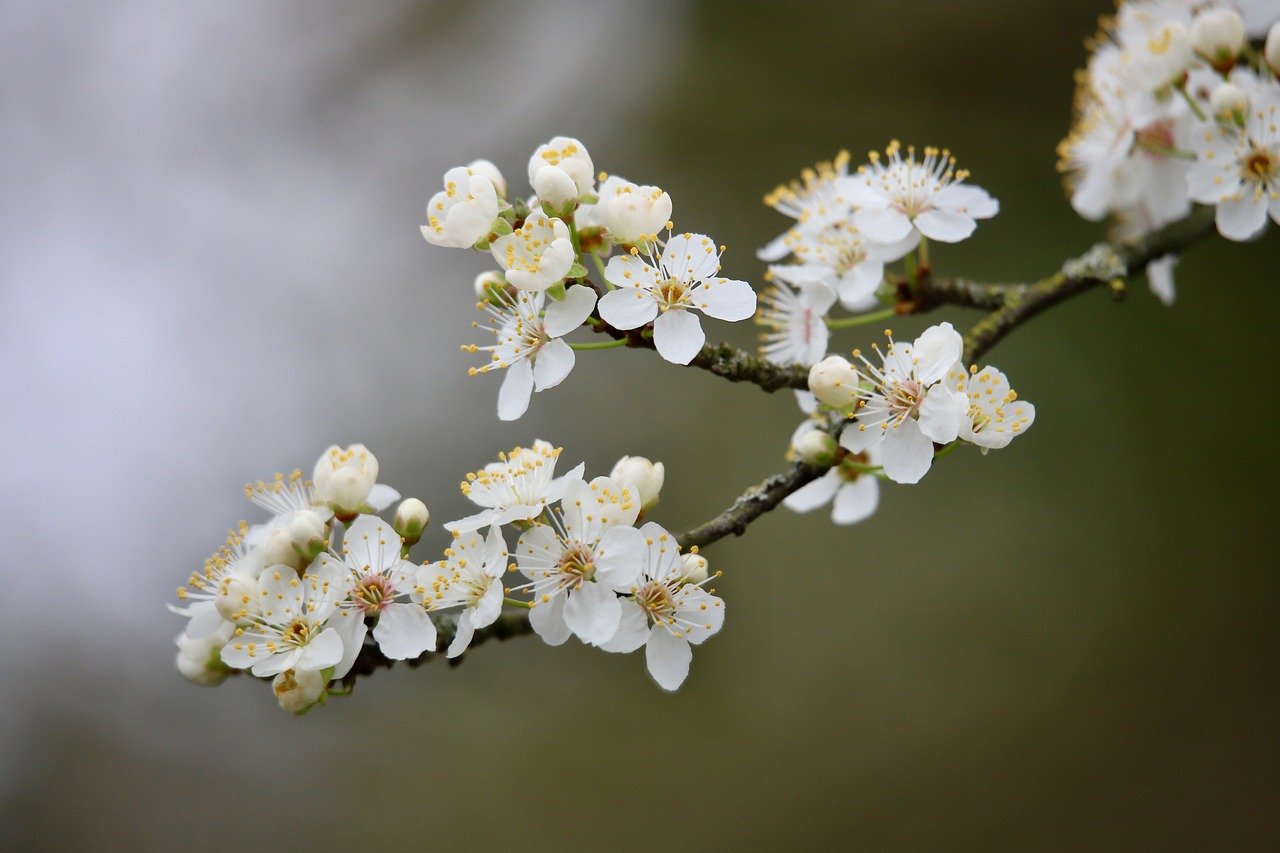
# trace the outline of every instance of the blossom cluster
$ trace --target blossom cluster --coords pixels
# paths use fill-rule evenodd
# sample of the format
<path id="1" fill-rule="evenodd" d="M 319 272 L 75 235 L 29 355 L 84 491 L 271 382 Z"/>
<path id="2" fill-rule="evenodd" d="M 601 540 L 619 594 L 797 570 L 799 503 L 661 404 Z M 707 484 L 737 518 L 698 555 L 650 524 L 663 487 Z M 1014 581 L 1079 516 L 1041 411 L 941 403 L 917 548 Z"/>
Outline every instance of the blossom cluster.
<path id="1" fill-rule="evenodd" d="M 645 647 L 648 670 L 663 689 L 674 690 L 686 679 L 694 646 L 718 632 L 723 622 L 724 602 L 705 587 L 714 577 L 695 547 L 685 554 L 670 532 L 641 516 L 657 504 L 665 475 L 663 465 L 640 457 L 622 457 L 608 476 L 586 481 L 582 464 L 556 477 L 560 449 L 540 440 L 527 448 L 517 447 L 465 478 L 461 489 L 480 511 L 444 525 L 452 538 L 439 561 L 416 564 L 407 558 L 431 519 L 424 503 L 413 497 L 400 502 L 391 523 L 379 517 L 400 495 L 378 481 L 378 461 L 363 445 L 330 448 L 320 458 L 309 481 L 299 471 L 246 487 L 249 499 L 272 514 L 264 524 L 242 523 L 178 592 L 179 604 L 170 607 L 189 621 L 177 640 L 177 669 L 195 683 L 214 685 L 239 672 L 270 679 L 281 707 L 299 714 L 341 692 L 338 686 L 368 646 L 390 660 L 415 659 L 437 651 L 443 635 L 448 659 L 464 654 L 476 633 L 498 620 L 504 608 L 527 609 L 531 628 L 552 646 L 574 637 L 610 652 L 630 652 Z M 524 576 L 521 583 L 506 585 L 508 572 Z M 508 529 L 515 540 L 514 555 L 508 548 Z"/>
<path id="2" fill-rule="evenodd" d="M 497 405 L 500 420 L 517 420 L 527 409 L 532 394 L 559 385 L 575 366 L 574 346 L 563 339 L 586 324 L 604 330 L 650 336 L 654 347 L 668 361 L 688 365 L 704 346 L 706 336 L 696 312 L 725 321 L 742 321 L 756 314 L 756 294 L 748 283 L 720 276 L 723 249 L 703 233 L 672 233 L 672 197 L 659 187 L 632 183 L 618 176 L 598 175 L 588 149 L 576 139 L 559 135 L 535 150 L 528 163 L 528 179 L 534 195 L 509 201 L 507 183 L 495 165 L 484 159 L 445 172 L 443 189 L 430 200 L 421 234 L 434 245 L 488 250 L 500 268 L 477 276 L 475 288 L 487 321 L 477 325 L 493 335 L 494 343 L 463 345 L 464 351 L 487 354 L 487 362 L 470 370 L 473 375 L 506 370 Z M 598 284 L 588 278 L 588 261 L 600 267 Z"/>
<path id="3" fill-rule="evenodd" d="M 1230 240 L 1248 240 L 1265 230 L 1268 216 L 1280 223 L 1280 93 L 1280 3 L 1232 3 L 1223 0 L 1134 0 L 1122 4 L 1114 17 L 1104 18 L 1085 69 L 1078 76 L 1074 126 L 1059 147 L 1059 169 L 1064 172 L 1072 207 L 1090 221 L 1111 217 L 1118 237 L 1132 240 L 1187 216 L 1193 203 L 1215 206 L 1217 231 Z M 1148 270 L 1153 290 L 1168 303 L 1173 300 L 1172 257 Z M 1251 48 L 1249 37 L 1267 36 L 1261 53 Z"/>

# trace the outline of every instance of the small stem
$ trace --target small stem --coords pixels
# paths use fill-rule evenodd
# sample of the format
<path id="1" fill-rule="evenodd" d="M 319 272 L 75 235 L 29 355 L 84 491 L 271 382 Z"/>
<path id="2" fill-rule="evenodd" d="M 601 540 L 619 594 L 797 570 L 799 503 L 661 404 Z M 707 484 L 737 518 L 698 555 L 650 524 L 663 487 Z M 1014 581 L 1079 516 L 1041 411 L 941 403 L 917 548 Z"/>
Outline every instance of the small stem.
<path id="1" fill-rule="evenodd" d="M 1208 121 L 1208 118 L 1200 107 L 1195 101 L 1194 97 L 1186 90 L 1185 86 L 1177 86 L 1179 92 L 1188 104 L 1193 112 L 1200 121 Z"/>
<path id="2" fill-rule="evenodd" d="M 504 597 L 504 603 L 509 606 L 529 610 L 532 606 L 530 602 L 523 601 L 507 597 Z"/>
<path id="3" fill-rule="evenodd" d="M 964 443 L 957 439 L 957 440 L 950 443 L 944 446 L 935 452 L 934 457 L 935 460 L 940 459 L 954 452 Z"/>
<path id="4" fill-rule="evenodd" d="M 575 350 L 602 350 L 623 347 L 627 346 L 628 342 L 625 338 L 606 341 L 582 343 L 569 343 L 568 345 Z"/>
<path id="5" fill-rule="evenodd" d="M 919 265 L 922 269 L 928 269 L 930 265 L 929 247 L 928 238 L 921 236 L 919 247 L 919 253 L 918 257 Z"/>
<path id="6" fill-rule="evenodd" d="M 602 282 L 607 290 L 611 290 L 615 288 L 607 279 L 605 271 L 606 268 L 603 260 L 596 251 L 589 253 L 600 276 Z"/>
<path id="7" fill-rule="evenodd" d="M 1192 161 L 1197 160 L 1197 155 L 1193 152 L 1168 146 L 1161 145 L 1153 142 L 1138 140 L 1137 147 L 1160 156 Z"/>
<path id="8" fill-rule="evenodd" d="M 880 322 L 898 316 L 896 308 L 890 308 L 866 314 L 836 319 L 828 319 L 826 322 L 829 329 L 846 329 Z"/>
<path id="9" fill-rule="evenodd" d="M 909 290 L 914 295 L 917 289 L 917 273 L 916 252 L 911 252 L 903 258 L 904 264 L 905 276 Z"/>

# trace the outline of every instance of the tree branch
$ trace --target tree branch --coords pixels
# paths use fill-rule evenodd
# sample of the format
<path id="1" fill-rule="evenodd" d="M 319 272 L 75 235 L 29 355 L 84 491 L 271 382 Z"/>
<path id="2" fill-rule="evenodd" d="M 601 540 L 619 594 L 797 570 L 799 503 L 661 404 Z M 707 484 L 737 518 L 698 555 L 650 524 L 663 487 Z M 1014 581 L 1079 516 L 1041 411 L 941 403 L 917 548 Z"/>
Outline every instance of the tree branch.
<path id="1" fill-rule="evenodd" d="M 768 478 L 742 495 L 727 509 L 709 521 L 678 536 L 677 540 L 682 548 L 706 546 L 730 534 L 742 535 L 749 524 L 761 515 L 777 507 L 786 497 L 825 473 L 825 469 L 797 462 L 785 470 Z"/>

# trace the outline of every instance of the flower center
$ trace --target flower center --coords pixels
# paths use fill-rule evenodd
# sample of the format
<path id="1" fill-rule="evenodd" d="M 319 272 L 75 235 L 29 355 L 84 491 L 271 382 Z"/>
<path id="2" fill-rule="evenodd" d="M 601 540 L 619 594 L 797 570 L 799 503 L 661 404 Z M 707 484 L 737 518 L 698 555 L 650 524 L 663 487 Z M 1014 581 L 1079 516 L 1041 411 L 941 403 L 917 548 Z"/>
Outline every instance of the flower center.
<path id="1" fill-rule="evenodd" d="M 1167 157 L 1169 152 L 1175 149 L 1175 143 L 1172 122 L 1156 122 L 1135 132 L 1136 146 L 1149 156 L 1159 159 Z"/>
<path id="2" fill-rule="evenodd" d="M 863 452 L 848 454 L 837 469 L 838 475 L 843 481 L 852 483 L 865 474 L 858 466 L 870 466 L 869 454 L 864 450 Z"/>
<path id="3" fill-rule="evenodd" d="M 564 552 L 558 562 L 558 570 L 562 577 L 562 584 L 570 588 L 577 588 L 594 577 L 594 555 L 590 549 L 583 545 L 575 545 Z"/>
<path id="4" fill-rule="evenodd" d="M 373 574 L 362 578 L 353 589 L 352 596 L 356 604 L 366 613 L 375 614 L 379 612 L 394 600 L 396 593 L 389 578 L 381 574 Z"/>
<path id="5" fill-rule="evenodd" d="M 899 420 L 907 418 L 918 414 L 923 390 L 919 381 L 914 379 L 903 381 L 895 381 L 892 388 L 886 397 L 890 413 Z"/>
<path id="6" fill-rule="evenodd" d="M 1258 148 L 1254 148 L 1245 159 L 1242 166 L 1242 178 L 1267 185 L 1277 177 L 1277 173 L 1280 169 L 1280 164 L 1270 151 Z"/>
<path id="7" fill-rule="evenodd" d="M 287 644 L 295 646 L 301 646 L 306 644 L 310 637 L 311 627 L 309 623 L 300 618 L 292 621 L 282 633 L 282 639 Z"/>
<path id="8" fill-rule="evenodd" d="M 686 288 L 682 282 L 674 278 L 663 281 L 657 288 L 657 293 L 661 310 L 665 311 L 672 308 L 681 307 L 688 302 Z"/>
<path id="9" fill-rule="evenodd" d="M 648 616 L 659 623 L 675 611 L 674 599 L 669 589 L 666 585 L 656 581 L 650 581 L 642 586 L 636 594 L 636 601 Z"/>

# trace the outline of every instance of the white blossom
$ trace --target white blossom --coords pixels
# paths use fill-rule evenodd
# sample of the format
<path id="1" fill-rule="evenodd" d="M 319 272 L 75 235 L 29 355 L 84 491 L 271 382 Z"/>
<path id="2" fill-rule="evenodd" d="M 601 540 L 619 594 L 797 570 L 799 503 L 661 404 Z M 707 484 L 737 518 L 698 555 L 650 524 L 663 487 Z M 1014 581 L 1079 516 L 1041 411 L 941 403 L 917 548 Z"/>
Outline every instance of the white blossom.
<path id="1" fill-rule="evenodd" d="M 1253 237 L 1265 228 L 1268 215 L 1280 223 L 1280 127 L 1277 123 L 1277 111 L 1280 107 L 1280 89 L 1269 97 L 1261 98 L 1252 104 L 1245 126 L 1240 132 L 1225 126 L 1207 126 L 1193 138 L 1192 148 L 1198 155 L 1187 176 L 1191 199 L 1202 203 L 1216 205 L 1216 222 L 1219 232 L 1228 239 L 1240 241 Z"/>
<path id="2" fill-rule="evenodd" d="M 716 276 L 720 269 L 719 254 L 713 242 L 705 235 L 686 233 L 669 237 L 658 258 L 650 250 L 647 261 L 639 257 L 638 251 L 610 259 L 604 277 L 617 288 L 602 296 L 599 303 L 600 316 L 617 329 L 630 330 L 654 322 L 653 340 L 658 353 L 668 361 L 686 365 L 696 356 L 705 342 L 705 334 L 693 309 L 722 320 L 737 321 L 751 317 L 756 311 L 756 296 L 748 283 Z"/>
<path id="3" fill-rule="evenodd" d="M 658 685 L 666 691 L 675 691 L 686 680 L 692 658 L 691 645 L 701 644 L 720 630 L 724 619 L 724 602 L 701 587 L 707 580 L 705 565 L 701 566 L 702 581 L 690 582 L 687 565 L 673 536 L 658 524 L 649 522 L 638 531 L 642 536 L 642 553 L 637 555 L 640 571 L 626 595 L 619 603 L 620 613 L 616 634 L 600 646 L 606 651 L 626 653 L 644 646 L 648 671 Z"/>
<path id="4" fill-rule="evenodd" d="M 1192 21 L 1189 33 L 1192 48 L 1197 54 L 1211 65 L 1226 69 L 1231 67 L 1247 44 L 1244 21 L 1237 11 L 1226 8 L 1211 8 L 1199 12 Z"/>
<path id="5" fill-rule="evenodd" d="M 446 657 L 455 658 L 467 650 L 476 630 L 490 626 L 500 614 L 504 596 L 502 579 L 507 569 L 508 551 L 499 527 L 492 524 L 486 537 L 477 532 L 455 533 L 451 546 L 444 551 L 445 559 L 419 569 L 413 600 L 430 610 L 441 610 L 457 607 L 463 608 L 457 619 L 455 635 L 448 648 Z"/>
<path id="6" fill-rule="evenodd" d="M 529 181 L 540 201 L 548 203 L 558 209 L 593 190 L 595 183 L 595 173 L 591 157 L 580 141 L 569 137 L 558 136 L 537 148 L 531 157 L 528 166 Z"/>
<path id="7" fill-rule="evenodd" d="M 597 213 L 613 241 L 626 244 L 638 244 L 656 241 L 658 233 L 668 227 L 672 212 L 672 201 L 668 193 L 656 186 L 640 186 L 627 181 L 611 179 L 602 184 Z"/>
<path id="8" fill-rule="evenodd" d="M 1027 430 L 1034 421 L 1035 409 L 1032 404 L 1020 400 L 1003 373 L 994 367 L 986 367 L 980 370 L 975 366 L 966 372 L 962 364 L 957 363 L 948 373 L 947 386 L 967 397 L 967 413 L 961 424 L 958 438 L 979 446 L 983 453 L 1007 446 L 1013 439 Z"/>
<path id="9" fill-rule="evenodd" d="M 581 481 L 585 465 L 580 464 L 558 479 L 554 476 L 556 464 L 562 450 L 538 438 L 531 448 L 516 447 L 509 453 L 499 453 L 499 461 L 487 465 L 479 471 L 467 474 L 461 486 L 462 492 L 470 501 L 485 509 L 478 513 L 444 525 L 450 532 L 468 532 L 493 524 L 504 524 L 535 519 L 551 504 L 561 499 L 570 482 Z"/>
<path id="10" fill-rule="evenodd" d="M 832 504 L 832 522 L 841 525 L 850 525 L 864 520 L 874 514 L 879 502 L 879 483 L 877 477 L 864 469 L 880 465 L 879 446 L 873 446 L 861 452 L 848 454 L 844 460 L 821 476 L 792 493 L 782 502 L 787 508 L 800 513 L 807 513 L 827 504 Z M 831 438 L 810 420 L 811 426 L 800 435 L 799 441 L 814 435 Z M 854 424 L 844 429 L 857 429 Z"/>
<path id="11" fill-rule="evenodd" d="M 519 228 L 494 240 L 490 247 L 491 254 L 502 268 L 508 283 L 519 290 L 542 291 L 563 281 L 574 263 L 576 258 L 568 226 L 558 218 L 550 218 L 538 210 L 533 210 Z"/>
<path id="12" fill-rule="evenodd" d="M 344 644 L 338 629 L 329 622 L 339 612 L 338 604 L 345 588 L 335 563 L 316 564 L 301 578 L 293 569 L 283 566 L 267 567 L 259 581 L 256 602 L 249 625 L 238 627 L 222 651 L 222 660 L 233 668 L 250 670 L 258 677 L 272 676 L 287 669 L 319 670 L 335 666 L 334 678 L 340 678 L 347 671 L 339 666 L 344 657 Z"/>
<path id="13" fill-rule="evenodd" d="M 890 338 L 887 347 L 872 346 L 883 362 L 877 367 L 855 350 L 854 354 L 863 364 L 862 375 L 872 388 L 860 390 L 855 424 L 843 431 L 840 440 L 843 447 L 857 453 L 879 445 L 885 475 L 897 483 L 917 483 L 931 467 L 935 443 L 946 444 L 958 438 L 968 401 L 943 383 L 950 369 L 960 358 L 963 348 L 962 338 L 948 322 L 926 329 L 912 344 L 897 343 Z"/>
<path id="14" fill-rule="evenodd" d="M 542 639 L 550 645 L 561 645 L 572 633 L 588 644 L 599 645 L 611 639 L 617 630 L 622 611 L 616 592 L 629 592 L 639 571 L 645 543 L 641 533 L 632 526 L 641 508 L 637 490 L 600 476 L 589 484 L 577 479 L 567 485 L 558 512 L 551 514 L 551 524 L 537 524 L 521 535 L 516 551 L 517 567 L 530 581 L 514 589 L 528 590 L 533 597 L 529 622 Z"/>
<path id="15" fill-rule="evenodd" d="M 238 528 L 228 532 L 224 545 L 205 561 L 201 569 L 192 573 L 184 587 L 179 588 L 177 593 L 182 606 L 169 605 L 171 611 L 190 619 L 185 633 L 192 639 L 203 639 L 222 629 L 225 623 L 236 623 L 246 620 L 255 604 L 258 579 L 266 565 L 262 549 L 249 545 L 247 539 L 250 527 L 242 521 Z"/>
<path id="16" fill-rule="evenodd" d="M 215 686 L 223 681 L 230 675 L 231 671 L 221 660 L 220 652 L 222 647 L 231 638 L 235 626 L 230 622 L 220 619 L 218 626 L 213 632 L 193 637 L 189 631 L 185 631 L 176 638 L 175 642 L 178 648 L 175 663 L 181 675 L 189 681 L 204 686 Z M 211 608 L 211 604 L 206 603 L 206 607 Z"/>
<path id="17" fill-rule="evenodd" d="M 665 468 L 662 462 L 655 463 L 645 457 L 637 456 L 623 456 L 616 462 L 611 471 L 609 477 L 622 485 L 634 487 L 638 494 L 643 509 L 650 509 L 658 503 L 665 476 Z"/>
<path id="18" fill-rule="evenodd" d="M 468 248 L 490 233 L 500 212 L 499 190 L 493 179 L 496 168 L 486 161 L 478 161 L 470 166 L 451 169 L 444 175 L 444 189 L 433 196 L 427 207 L 427 224 L 420 227 L 424 238 L 432 244 L 447 247 Z M 496 176 L 501 183 L 501 174 Z"/>
<path id="19" fill-rule="evenodd" d="M 848 220 L 852 210 L 852 200 L 849 193 L 851 179 L 848 175 L 849 152 L 842 149 L 833 160 L 820 162 L 814 167 L 803 170 L 801 178 L 779 186 L 764 197 L 764 204 L 797 221 L 796 225 L 757 252 L 758 259 L 768 262 L 781 260 L 794 250 L 797 243 L 812 235 L 820 233 L 831 227 Z"/>
<path id="20" fill-rule="evenodd" d="M 495 335 L 495 343 L 490 345 L 467 345 L 462 348 L 470 352 L 486 351 L 490 360 L 484 365 L 470 369 L 471 376 L 497 369 L 507 369 L 498 397 L 497 409 L 499 418 L 506 421 L 518 419 L 526 412 L 533 393 L 554 387 L 565 379 L 577 361 L 574 351 L 562 338 L 583 324 L 595 308 L 597 295 L 590 287 L 572 284 L 561 301 L 549 300 L 543 291 L 496 292 L 490 300 L 477 304 L 487 314 L 492 324 L 480 326 Z"/>
<path id="21" fill-rule="evenodd" d="M 272 683 L 273 691 L 281 708 L 290 713 L 299 714 L 314 705 L 325 694 L 329 679 L 325 678 L 320 671 L 313 670 L 290 669 L 276 675 Z"/>
<path id="22" fill-rule="evenodd" d="M 780 271 L 785 268 L 771 266 L 770 271 L 778 282 L 761 293 L 755 323 L 768 329 L 761 334 L 761 355 L 778 364 L 811 365 L 823 357 L 829 341 L 829 332 L 825 318 L 836 300 L 836 293 L 822 281 L 802 281 L 793 289 Z"/>
<path id="23" fill-rule="evenodd" d="M 394 660 L 412 659 L 436 647 L 436 628 L 423 607 L 411 600 L 419 567 L 401 557 L 402 540 L 389 523 L 375 516 L 362 515 L 349 527 L 344 537 L 341 553 L 321 553 L 317 558 L 317 570 L 334 579 L 339 588 L 341 608 L 333 620 L 341 635 L 349 660 L 344 660 L 344 670 L 349 668 L 365 639 L 367 618 L 377 618 L 372 633 L 384 656 Z"/>
<path id="24" fill-rule="evenodd" d="M 894 244 L 882 244 L 865 239 L 850 221 L 818 232 L 803 232 L 790 243 L 798 264 L 771 266 L 770 271 L 774 276 L 797 286 L 810 282 L 821 282 L 838 293 L 842 307 L 853 312 L 863 312 L 879 306 L 875 293 L 883 281 L 885 263 L 901 259 L 914 248 L 918 241 L 911 236 Z"/>
<path id="25" fill-rule="evenodd" d="M 863 236 L 881 244 L 898 244 L 907 239 L 913 246 L 921 236 L 953 244 L 967 238 L 976 228 L 975 220 L 989 218 L 998 213 L 999 205 L 984 189 L 963 183 L 969 173 L 955 170 L 955 159 L 949 151 L 926 147 L 923 160 L 917 160 L 914 147 L 908 147 L 905 160 L 901 155 L 901 145 L 895 140 L 886 149 L 887 165 L 876 151 L 870 154 L 870 165 L 859 167 L 860 180 L 852 183 L 850 193 L 856 209 L 852 221 Z"/>

